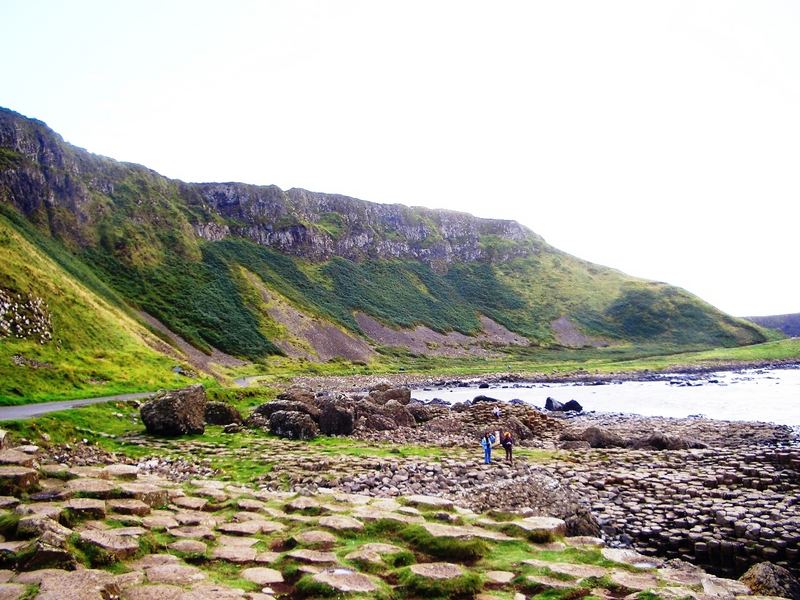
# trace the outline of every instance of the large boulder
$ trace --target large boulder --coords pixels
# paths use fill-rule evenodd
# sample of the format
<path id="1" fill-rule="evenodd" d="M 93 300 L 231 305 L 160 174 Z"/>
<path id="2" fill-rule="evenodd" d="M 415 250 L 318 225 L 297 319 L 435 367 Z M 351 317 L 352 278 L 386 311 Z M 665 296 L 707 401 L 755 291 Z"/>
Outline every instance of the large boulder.
<path id="1" fill-rule="evenodd" d="M 631 445 L 635 449 L 658 450 L 685 450 L 691 448 L 704 448 L 707 446 L 700 442 L 690 441 L 678 436 L 669 435 L 662 432 L 653 432 L 653 433 L 633 441 Z"/>
<path id="2" fill-rule="evenodd" d="M 310 405 L 314 405 L 315 397 L 313 390 L 303 386 L 293 386 L 282 392 L 277 395 L 277 399 L 293 402 L 298 402 Z"/>
<path id="3" fill-rule="evenodd" d="M 416 426 L 416 421 L 412 414 L 401 403 L 394 399 L 391 399 L 384 405 L 383 410 L 384 415 L 388 416 L 395 422 L 397 426 L 406 427 L 412 427 Z"/>
<path id="4" fill-rule="evenodd" d="M 386 431 L 395 429 L 397 427 L 393 419 L 387 416 L 378 413 L 374 413 L 366 416 L 360 423 L 366 430 L 381 431 Z"/>
<path id="5" fill-rule="evenodd" d="M 384 392 L 383 399 L 387 401 L 392 400 L 397 400 L 400 404 L 407 405 L 411 400 L 411 392 L 409 388 L 403 387 L 399 387 L 397 388 L 393 388 Z"/>
<path id="6" fill-rule="evenodd" d="M 583 410 L 582 405 L 578 402 L 573 399 L 566 402 L 563 406 L 563 411 L 569 411 L 582 412 Z"/>
<path id="7" fill-rule="evenodd" d="M 282 399 L 276 399 L 276 400 L 262 404 L 255 408 L 250 417 L 257 415 L 269 419 L 274 412 L 282 411 L 285 412 L 298 412 L 307 414 L 315 421 L 319 420 L 320 410 L 318 407 L 299 401 Z"/>
<path id="8" fill-rule="evenodd" d="M 222 402 L 208 402 L 205 409 L 205 417 L 206 423 L 214 425 L 227 425 L 233 423 L 241 423 L 242 419 L 241 415 L 237 409 L 232 405 Z"/>
<path id="9" fill-rule="evenodd" d="M 507 417 L 503 418 L 501 427 L 502 431 L 508 431 L 512 433 L 513 438 L 516 442 L 534 437 L 533 433 L 520 419 L 512 415 Z"/>
<path id="10" fill-rule="evenodd" d="M 406 409 L 414 418 L 417 423 L 423 423 L 431 420 L 442 413 L 442 408 L 421 403 L 422 402 L 414 401 L 405 406 Z"/>
<path id="11" fill-rule="evenodd" d="M 775 596 L 800 600 L 800 582 L 786 569 L 768 562 L 762 562 L 751 567 L 740 579 L 750 590 L 754 595 L 763 596 Z"/>
<path id="12" fill-rule="evenodd" d="M 601 448 L 624 447 L 626 444 L 624 439 L 615 433 L 598 427 L 592 426 L 577 434 L 569 432 L 563 433 L 560 440 L 573 441 L 587 441 L 592 448 Z"/>
<path id="13" fill-rule="evenodd" d="M 269 416 L 269 428 L 270 432 L 281 437 L 306 440 L 315 438 L 319 433 L 319 428 L 309 414 L 295 411 L 276 411 Z"/>
<path id="14" fill-rule="evenodd" d="M 564 405 L 560 402 L 551 397 L 547 397 L 545 404 L 545 409 L 549 411 L 564 411 Z"/>
<path id="15" fill-rule="evenodd" d="M 319 427 L 321 432 L 326 435 L 352 435 L 355 425 L 355 417 L 352 407 L 332 400 L 328 400 L 322 404 L 319 419 Z"/>
<path id="16" fill-rule="evenodd" d="M 190 387 L 166 392 L 162 391 L 140 408 L 140 416 L 148 432 L 152 434 L 170 436 L 204 433 L 205 419 L 205 410 L 207 402 L 205 391 L 202 385 L 195 385 Z"/>

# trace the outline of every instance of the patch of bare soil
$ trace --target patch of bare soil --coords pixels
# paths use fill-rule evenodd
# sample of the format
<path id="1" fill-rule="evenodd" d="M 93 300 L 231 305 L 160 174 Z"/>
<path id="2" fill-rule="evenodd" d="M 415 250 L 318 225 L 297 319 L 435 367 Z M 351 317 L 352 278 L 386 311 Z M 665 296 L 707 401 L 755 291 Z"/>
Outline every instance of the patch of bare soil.
<path id="1" fill-rule="evenodd" d="M 212 362 L 221 366 L 235 367 L 245 365 L 244 361 L 215 349 L 208 355 L 194 347 L 180 336 L 173 332 L 156 318 L 139 310 L 139 316 L 155 329 L 167 336 L 180 351 L 180 353 L 167 344 L 159 344 L 158 350 L 181 360 L 185 360 L 195 368 L 215 376 L 211 366 Z"/>
<path id="2" fill-rule="evenodd" d="M 602 340 L 588 336 L 579 331 L 573 322 L 566 316 L 562 316 L 550 323 L 552 329 L 556 340 L 561 346 L 577 348 L 590 346 L 591 347 L 605 347 L 610 344 Z"/>
<path id="3" fill-rule="evenodd" d="M 381 323 L 367 314 L 359 312 L 354 316 L 359 325 L 369 338 L 379 345 L 402 347 L 413 353 L 454 358 L 469 356 L 496 356 L 495 352 L 485 349 L 482 344 L 517 345 L 528 345 L 528 340 L 512 332 L 485 316 L 481 317 L 483 332 L 476 336 L 468 336 L 458 332 L 440 333 L 421 325 L 411 329 L 396 329 Z"/>
<path id="4" fill-rule="evenodd" d="M 266 305 L 266 312 L 272 320 L 285 327 L 294 339 L 273 340 L 275 344 L 289 356 L 305 358 L 311 360 L 327 361 L 334 358 L 341 357 L 351 361 L 368 362 L 374 355 L 374 351 L 365 341 L 344 332 L 332 324 L 321 319 L 307 315 L 279 298 L 262 284 L 257 283 L 258 289 Z"/>

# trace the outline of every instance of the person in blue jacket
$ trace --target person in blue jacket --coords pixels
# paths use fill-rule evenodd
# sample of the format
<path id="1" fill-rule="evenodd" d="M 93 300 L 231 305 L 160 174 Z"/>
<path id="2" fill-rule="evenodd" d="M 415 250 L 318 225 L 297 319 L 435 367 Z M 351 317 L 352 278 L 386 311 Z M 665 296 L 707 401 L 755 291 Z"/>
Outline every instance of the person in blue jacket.
<path id="1" fill-rule="evenodd" d="M 481 440 L 481 444 L 484 449 L 484 460 L 485 464 L 491 464 L 491 456 L 492 446 L 495 441 L 495 436 L 487 431 L 484 436 Z"/>

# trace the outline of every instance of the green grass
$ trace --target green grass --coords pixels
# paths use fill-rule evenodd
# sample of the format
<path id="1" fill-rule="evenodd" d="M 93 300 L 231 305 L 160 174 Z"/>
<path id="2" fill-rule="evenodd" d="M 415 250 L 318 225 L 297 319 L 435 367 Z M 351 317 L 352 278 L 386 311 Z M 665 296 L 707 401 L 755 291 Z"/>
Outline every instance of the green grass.
<path id="1" fill-rule="evenodd" d="M 19 291 L 30 297 L 44 300 L 51 317 L 53 340 L 44 344 L 35 338 L 22 339 L 4 338 L 0 344 L 0 405 L 18 404 L 57 399 L 98 396 L 123 392 L 153 390 L 159 387 L 175 387 L 186 383 L 186 379 L 170 372 L 177 361 L 166 357 L 149 348 L 147 343 L 156 339 L 116 304 L 89 287 L 93 279 L 80 277 L 81 282 L 30 240 L 34 234 L 22 235 L 6 216 L 0 214 L 0 288 Z M 23 357 L 27 363 L 15 364 L 14 356 Z M 62 263 L 76 265 L 64 255 Z M 81 273 L 76 266 L 74 273 Z"/>
<path id="2" fill-rule="evenodd" d="M 426 598 L 440 598 L 471 597 L 480 591 L 483 585 L 483 581 L 480 575 L 467 569 L 461 576 L 452 579 L 436 580 L 417 576 L 409 568 L 403 568 L 398 571 L 398 579 L 404 590 L 410 594 Z"/>

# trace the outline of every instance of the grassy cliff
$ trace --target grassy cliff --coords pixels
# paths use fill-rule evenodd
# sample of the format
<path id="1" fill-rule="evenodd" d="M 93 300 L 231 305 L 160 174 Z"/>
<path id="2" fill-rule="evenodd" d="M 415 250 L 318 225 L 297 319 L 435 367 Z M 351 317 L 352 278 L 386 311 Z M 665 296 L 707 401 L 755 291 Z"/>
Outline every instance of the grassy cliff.
<path id="1" fill-rule="evenodd" d="M 189 184 L 165 178 L 146 168 L 99 157 L 67 144 L 44 124 L 0 108 L 0 289 L 31 301 L 37 298 L 50 319 L 48 340 L 0 330 L 0 401 L 32 400 L 56 390 L 106 392 L 118 389 L 149 388 L 171 382 L 169 348 L 138 320 L 137 309 L 149 313 L 204 353 L 216 349 L 254 362 L 282 354 L 281 343 L 289 334 L 286 324 L 272 322 L 256 291 L 263 284 L 301 315 L 373 344 L 354 317 L 359 311 L 397 330 L 424 326 L 438 333 L 481 334 L 483 316 L 530 341 L 531 347 L 518 352 L 575 347 L 696 349 L 764 343 L 770 335 L 754 324 L 728 316 L 689 293 L 666 284 L 640 280 L 562 253 L 516 222 L 478 219 L 467 214 L 391 205 L 377 205 L 341 196 L 238 184 Z M 400 357 L 404 349 L 378 348 L 381 356 Z"/>

